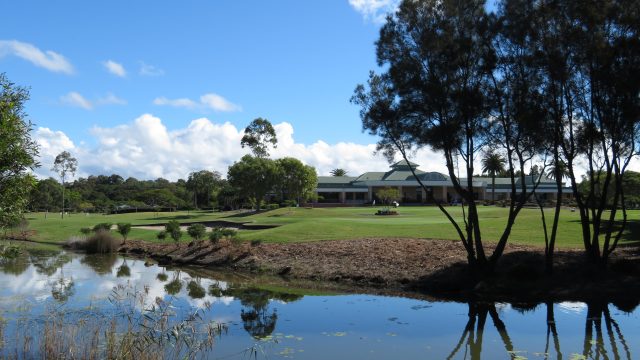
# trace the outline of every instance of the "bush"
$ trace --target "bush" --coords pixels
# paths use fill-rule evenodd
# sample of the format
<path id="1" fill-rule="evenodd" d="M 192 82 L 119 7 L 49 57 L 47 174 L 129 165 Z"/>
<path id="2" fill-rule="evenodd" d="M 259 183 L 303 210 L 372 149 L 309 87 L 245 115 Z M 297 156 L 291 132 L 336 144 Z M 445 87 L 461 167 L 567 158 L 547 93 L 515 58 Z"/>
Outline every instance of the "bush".
<path id="1" fill-rule="evenodd" d="M 278 204 L 268 204 L 265 206 L 265 210 L 274 210 L 280 208 L 280 205 Z"/>
<path id="2" fill-rule="evenodd" d="M 167 235 L 166 231 L 162 230 L 164 231 L 160 231 L 156 236 L 159 240 L 164 240 L 166 239 L 166 235 Z"/>
<path id="3" fill-rule="evenodd" d="M 376 214 L 374 215 L 379 215 L 383 216 L 388 215 L 398 215 L 398 212 L 394 210 L 385 209 L 383 210 L 378 210 Z"/>
<path id="4" fill-rule="evenodd" d="M 128 235 L 131 229 L 131 224 L 129 223 L 118 223 L 117 226 L 117 231 L 123 238 L 123 242 L 126 242 L 127 238 Z"/>
<path id="5" fill-rule="evenodd" d="M 195 240 L 199 240 L 205 236 L 206 234 L 206 227 L 202 224 L 191 224 L 187 229 L 187 233 Z"/>
<path id="6" fill-rule="evenodd" d="M 252 240 L 251 242 L 251 246 L 254 247 L 261 245 L 262 241 L 263 240 Z"/>
<path id="7" fill-rule="evenodd" d="M 222 237 L 222 233 L 219 228 L 215 228 L 209 235 L 209 239 L 213 244 L 217 244 Z"/>
<path id="8" fill-rule="evenodd" d="M 282 207 L 296 207 L 298 205 L 296 201 L 294 200 L 285 200 L 284 202 L 279 205 Z"/>
<path id="9" fill-rule="evenodd" d="M 179 242 L 180 239 L 182 235 L 182 231 L 180 228 L 180 224 L 178 221 L 172 220 L 165 225 L 165 230 L 167 234 L 171 236 L 171 237 L 175 242 Z"/>
<path id="10" fill-rule="evenodd" d="M 94 232 L 105 231 L 110 231 L 112 226 L 112 224 L 110 223 L 99 223 L 94 226 L 93 229 Z"/>
<path id="11" fill-rule="evenodd" d="M 82 234 L 87 236 L 91 234 L 93 230 L 91 228 L 85 227 L 80 229 L 80 233 L 82 233 Z"/>
<path id="12" fill-rule="evenodd" d="M 73 237 L 68 240 L 67 244 L 70 248 L 83 250 L 90 254 L 100 254 L 116 252 L 120 243 L 109 231 L 100 230 L 88 238 L 81 238 Z"/>

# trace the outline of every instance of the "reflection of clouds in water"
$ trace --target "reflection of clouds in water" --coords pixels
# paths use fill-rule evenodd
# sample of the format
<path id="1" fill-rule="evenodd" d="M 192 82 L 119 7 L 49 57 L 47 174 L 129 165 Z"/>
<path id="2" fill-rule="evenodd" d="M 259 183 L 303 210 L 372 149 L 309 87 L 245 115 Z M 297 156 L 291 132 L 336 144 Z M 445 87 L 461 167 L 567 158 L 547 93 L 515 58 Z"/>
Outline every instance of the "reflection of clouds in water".
<path id="1" fill-rule="evenodd" d="M 562 302 L 557 304 L 558 307 L 562 312 L 570 314 L 580 314 L 587 310 L 587 306 L 585 303 L 577 302 Z"/>

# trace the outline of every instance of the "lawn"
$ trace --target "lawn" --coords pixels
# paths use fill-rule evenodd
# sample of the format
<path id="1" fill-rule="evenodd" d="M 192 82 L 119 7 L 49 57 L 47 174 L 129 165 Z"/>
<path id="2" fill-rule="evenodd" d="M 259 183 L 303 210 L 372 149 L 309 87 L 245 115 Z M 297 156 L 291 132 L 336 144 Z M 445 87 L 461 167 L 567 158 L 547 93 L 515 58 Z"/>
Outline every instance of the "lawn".
<path id="1" fill-rule="evenodd" d="M 264 242 L 290 242 L 379 237 L 396 237 L 442 239 L 458 239 L 454 229 L 441 212 L 436 207 L 400 207 L 398 216 L 379 216 L 373 215 L 378 208 L 366 207 L 346 208 L 285 208 L 254 214 L 200 212 L 150 213 L 136 213 L 116 215 L 74 214 L 64 219 L 50 214 L 46 220 L 43 213 L 29 214 L 28 218 L 31 229 L 36 231 L 33 240 L 50 243 L 62 243 L 70 236 L 79 234 L 79 228 L 90 227 L 101 222 L 129 222 L 134 225 L 141 225 L 166 222 L 174 219 L 183 222 L 221 220 L 259 224 L 281 225 L 279 227 L 263 230 L 246 230 L 238 232 L 241 240 L 260 240 Z M 543 246 L 544 237 L 542 232 L 540 211 L 536 209 L 524 209 L 517 219 L 510 238 L 513 243 Z M 497 241 L 506 223 L 507 209 L 496 207 L 480 207 L 479 212 L 483 237 L 486 241 Z M 580 232 L 579 215 L 567 209 L 562 209 L 558 239 L 558 247 L 580 247 L 582 243 Z M 630 229 L 625 235 L 625 241 L 639 239 L 638 228 L 640 221 L 640 211 L 629 211 Z M 129 238 L 156 241 L 157 231 L 138 229 L 132 229 Z M 448 208 L 456 218 L 461 219 L 461 207 Z M 546 210 L 547 222 L 551 223 L 552 209 Z M 183 234 L 183 241 L 189 241 L 188 234 Z"/>

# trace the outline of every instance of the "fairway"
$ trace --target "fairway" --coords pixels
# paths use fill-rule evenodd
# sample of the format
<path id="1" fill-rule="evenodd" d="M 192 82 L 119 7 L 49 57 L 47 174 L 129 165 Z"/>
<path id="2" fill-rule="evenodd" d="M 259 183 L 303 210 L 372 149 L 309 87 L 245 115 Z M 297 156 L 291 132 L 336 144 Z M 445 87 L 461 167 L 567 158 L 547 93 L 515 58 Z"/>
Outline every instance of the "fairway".
<path id="1" fill-rule="evenodd" d="M 193 212 L 153 213 L 135 213 L 112 215 L 86 214 L 73 214 L 63 219 L 50 213 L 45 220 L 44 213 L 32 213 L 27 216 L 31 230 L 36 230 L 32 240 L 47 243 L 63 243 L 71 236 L 80 234 L 80 229 L 104 222 L 116 223 L 127 222 L 137 225 L 163 223 L 173 220 L 188 222 L 220 220 L 253 224 L 278 225 L 278 227 L 264 230 L 244 230 L 239 232 L 240 240 L 259 240 L 265 242 L 293 242 L 369 238 L 402 238 L 457 239 L 457 235 L 453 227 L 437 207 L 400 207 L 398 216 L 375 216 L 376 207 L 351 207 L 349 208 L 282 208 L 257 214 L 233 212 Z M 540 209 L 523 209 L 517 219 L 510 238 L 510 243 L 544 246 L 544 239 Z M 508 209 L 488 206 L 479 208 L 483 239 L 487 241 L 498 241 L 506 223 Z M 579 214 L 563 208 L 561 215 L 557 243 L 558 247 L 581 247 Z M 629 226 L 623 238 L 625 242 L 640 238 L 638 231 L 640 211 L 629 211 Z M 129 238 L 157 242 L 156 235 L 157 231 L 138 229 L 132 229 Z M 455 218 L 461 221 L 463 212 L 460 207 L 447 208 Z M 548 224 L 552 221 L 553 209 L 545 209 Z M 191 241 L 186 233 L 182 236 L 182 241 Z"/>

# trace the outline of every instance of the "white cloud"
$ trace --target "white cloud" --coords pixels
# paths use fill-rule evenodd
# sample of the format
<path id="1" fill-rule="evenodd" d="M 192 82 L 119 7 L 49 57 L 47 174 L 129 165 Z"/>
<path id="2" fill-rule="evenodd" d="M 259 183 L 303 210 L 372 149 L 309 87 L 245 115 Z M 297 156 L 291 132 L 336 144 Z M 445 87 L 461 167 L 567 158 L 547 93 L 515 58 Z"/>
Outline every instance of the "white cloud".
<path id="1" fill-rule="evenodd" d="M 111 60 L 107 60 L 102 63 L 109 72 L 119 77 L 126 77 L 127 72 L 126 71 L 122 64 L 116 62 Z"/>
<path id="2" fill-rule="evenodd" d="M 349 4 L 367 20 L 380 24 L 384 22 L 387 14 L 396 10 L 399 4 L 400 0 L 349 0 Z"/>
<path id="3" fill-rule="evenodd" d="M 111 93 L 108 93 L 107 95 L 96 100 L 96 104 L 101 105 L 126 105 L 127 101 L 124 99 L 120 98 L 115 95 Z"/>
<path id="4" fill-rule="evenodd" d="M 182 107 L 190 109 L 196 108 L 198 104 L 192 100 L 187 98 L 169 99 L 165 97 L 159 97 L 153 100 L 153 104 L 161 106 L 165 106 Z"/>
<path id="5" fill-rule="evenodd" d="M 145 76 L 160 76 L 164 75 L 164 70 L 153 65 L 147 64 L 143 62 L 140 62 L 141 66 L 139 72 L 140 75 Z"/>
<path id="6" fill-rule="evenodd" d="M 91 174 L 106 174 L 117 173 L 125 177 L 131 176 L 141 179 L 153 179 L 161 177 L 173 180 L 187 177 L 190 172 L 205 169 L 220 171 L 224 175 L 230 165 L 250 151 L 239 146 L 244 131 L 229 123 L 215 123 L 205 118 L 192 120 L 186 128 L 169 131 L 160 119 L 150 114 L 144 114 L 130 123 L 109 128 L 95 127 L 91 132 L 96 141 L 94 146 L 75 146 L 64 133 L 41 128 L 35 133 L 39 143 L 44 144 L 42 153 L 47 158 L 40 161 L 44 164 L 49 164 L 57 154 L 63 150 L 70 151 L 78 160 L 80 169 L 78 176 L 87 176 Z M 317 141 L 311 144 L 295 142 L 292 124 L 284 122 L 274 125 L 279 145 L 271 153 L 273 159 L 287 156 L 294 157 L 316 168 L 319 175 L 328 175 L 333 168 L 344 168 L 351 175 L 358 175 L 367 171 L 386 171 L 389 165 L 381 155 L 374 156 L 375 144 L 359 144 L 344 142 L 329 144 L 323 141 Z M 445 172 L 441 156 L 429 150 L 421 150 L 411 160 L 423 165 L 420 169 Z M 39 176 L 50 176 L 46 169 L 40 169 Z"/>
<path id="7" fill-rule="evenodd" d="M 86 110 L 92 110 L 95 106 L 112 105 L 126 105 L 127 101 L 124 99 L 118 97 L 112 93 L 108 93 L 103 97 L 98 98 L 93 101 L 89 100 L 79 93 L 72 91 L 67 94 L 60 97 L 60 102 L 65 105 L 82 108 Z"/>
<path id="8" fill-rule="evenodd" d="M 62 55 L 50 50 L 44 51 L 44 52 L 32 44 L 13 40 L 0 40 L 0 58 L 6 55 L 13 55 L 24 59 L 39 67 L 41 67 L 54 72 L 60 72 L 68 74 L 72 74 L 74 71 L 73 67 L 69 61 Z"/>
<path id="9" fill-rule="evenodd" d="M 60 97 L 61 103 L 71 106 L 75 107 L 79 107 L 84 109 L 89 110 L 93 109 L 93 103 L 82 96 L 82 95 L 77 92 L 69 92 L 69 93 Z"/>
<path id="10" fill-rule="evenodd" d="M 232 103 L 220 95 L 213 93 L 209 93 L 201 96 L 198 102 L 187 98 L 169 99 L 165 97 L 159 97 L 153 100 L 153 104 L 161 106 L 166 106 L 181 107 L 193 110 L 197 109 L 204 110 L 209 109 L 220 112 L 234 112 L 243 110 L 239 105 Z"/>
<path id="11" fill-rule="evenodd" d="M 230 102 L 221 96 L 213 93 L 209 93 L 204 95 L 200 97 L 200 102 L 207 107 L 212 109 L 216 111 L 226 112 L 230 112 L 241 111 L 241 107 L 237 105 Z"/>

